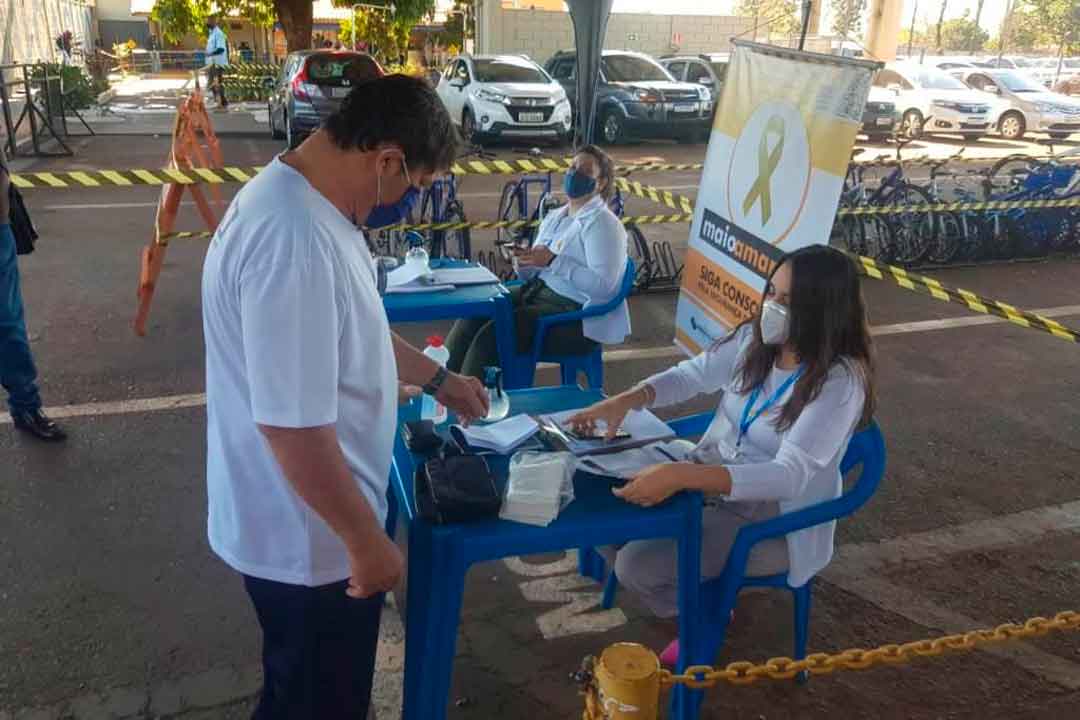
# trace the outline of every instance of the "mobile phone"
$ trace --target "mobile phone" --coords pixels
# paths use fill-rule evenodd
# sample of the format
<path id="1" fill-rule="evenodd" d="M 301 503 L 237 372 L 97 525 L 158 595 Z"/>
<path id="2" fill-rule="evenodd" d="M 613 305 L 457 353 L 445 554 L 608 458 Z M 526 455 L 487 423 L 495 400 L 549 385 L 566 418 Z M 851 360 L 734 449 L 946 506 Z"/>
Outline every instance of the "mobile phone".
<path id="1" fill-rule="evenodd" d="M 595 430 L 590 433 L 584 432 L 580 432 L 571 428 L 566 429 L 567 434 L 579 441 L 602 440 L 607 440 L 604 432 L 600 430 Z M 611 440 L 620 440 L 629 439 L 632 435 L 620 429 Z"/>

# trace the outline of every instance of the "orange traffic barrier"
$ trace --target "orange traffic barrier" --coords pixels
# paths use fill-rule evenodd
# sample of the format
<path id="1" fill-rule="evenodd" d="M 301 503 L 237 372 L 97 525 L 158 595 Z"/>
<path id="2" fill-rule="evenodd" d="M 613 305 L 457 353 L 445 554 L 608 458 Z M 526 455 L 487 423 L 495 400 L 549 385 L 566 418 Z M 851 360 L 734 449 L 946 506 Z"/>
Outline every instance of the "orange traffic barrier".
<path id="1" fill-rule="evenodd" d="M 156 212 L 152 241 L 142 250 L 137 311 L 133 327 L 137 335 L 144 337 L 155 288 L 163 267 L 169 237 L 173 232 L 184 191 L 190 192 L 208 231 L 213 232 L 218 225 L 220 214 L 223 204 L 220 189 L 211 183 L 210 188 L 214 208 L 208 200 L 202 185 L 192 184 L 167 183 L 162 187 Z M 220 145 L 207 112 L 201 91 L 197 87 L 178 108 L 173 128 L 170 155 L 167 167 L 175 170 L 219 169 L 224 166 Z"/>

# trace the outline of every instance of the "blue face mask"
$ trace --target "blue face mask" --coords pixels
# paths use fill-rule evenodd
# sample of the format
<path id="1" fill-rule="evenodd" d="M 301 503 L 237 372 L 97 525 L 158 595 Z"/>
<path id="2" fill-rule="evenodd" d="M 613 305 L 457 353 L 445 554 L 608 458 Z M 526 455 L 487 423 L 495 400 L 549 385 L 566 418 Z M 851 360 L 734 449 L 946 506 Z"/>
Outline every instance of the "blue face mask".
<path id="1" fill-rule="evenodd" d="M 572 169 L 564 175 L 563 189 L 565 193 L 569 198 L 574 199 L 580 198 L 590 194 L 595 190 L 597 184 L 597 180 L 576 169 Z"/>
<path id="2" fill-rule="evenodd" d="M 415 205 L 420 195 L 420 190 L 412 185 L 408 170 L 403 158 L 402 165 L 405 176 L 409 186 L 397 202 L 390 204 L 375 204 L 364 223 L 367 228 L 375 229 L 401 224 L 407 218 L 409 213 Z M 381 198 L 381 175 L 378 180 L 377 201 Z"/>

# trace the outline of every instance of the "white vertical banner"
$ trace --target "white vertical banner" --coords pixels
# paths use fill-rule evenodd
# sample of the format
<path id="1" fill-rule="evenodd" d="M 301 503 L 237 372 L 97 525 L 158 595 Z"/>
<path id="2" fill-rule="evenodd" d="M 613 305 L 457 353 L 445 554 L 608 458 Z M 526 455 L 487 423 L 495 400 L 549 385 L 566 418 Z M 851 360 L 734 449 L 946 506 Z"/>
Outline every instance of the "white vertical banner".
<path id="1" fill-rule="evenodd" d="M 757 314 L 768 275 L 782 255 L 807 245 L 827 243 L 843 183 L 873 75 L 881 63 L 817 54 L 736 40 L 708 147 L 694 214 L 676 316 L 676 342 L 686 353 L 697 353 L 743 321 Z"/>

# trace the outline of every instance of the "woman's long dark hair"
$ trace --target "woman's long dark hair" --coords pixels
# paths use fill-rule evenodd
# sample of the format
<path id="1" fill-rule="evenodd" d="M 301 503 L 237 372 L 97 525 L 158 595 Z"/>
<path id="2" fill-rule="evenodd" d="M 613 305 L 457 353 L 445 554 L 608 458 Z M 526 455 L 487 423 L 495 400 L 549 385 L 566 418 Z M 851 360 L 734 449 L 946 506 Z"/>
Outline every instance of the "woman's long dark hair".
<path id="1" fill-rule="evenodd" d="M 789 341 L 805 368 L 775 423 L 776 428 L 781 431 L 789 429 L 807 405 L 818 397 L 834 364 L 843 360 L 862 383 L 865 393 L 865 401 L 859 427 L 867 425 L 873 417 L 876 401 L 874 386 L 874 351 L 858 275 L 853 261 L 841 252 L 827 246 L 813 245 L 790 253 L 774 268 L 762 300 L 766 299 L 773 276 L 781 264 L 790 264 L 791 277 Z M 763 384 L 781 352 L 781 347 L 763 343 L 758 317 L 743 322 L 752 326 L 753 339 L 737 370 L 739 393 L 747 393 Z M 734 332 L 720 342 L 727 342 L 735 336 Z"/>

